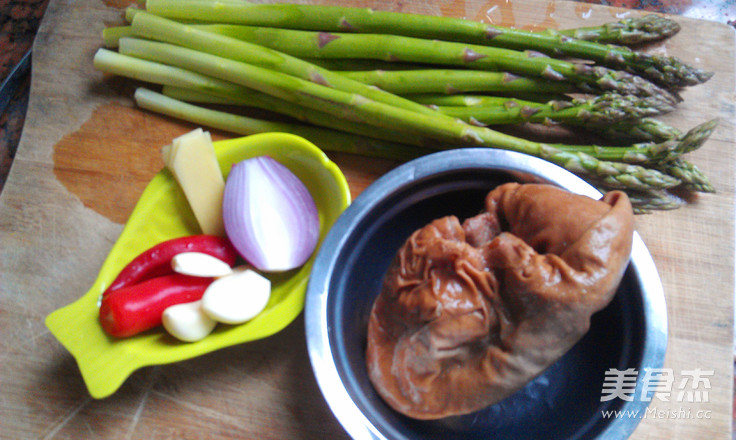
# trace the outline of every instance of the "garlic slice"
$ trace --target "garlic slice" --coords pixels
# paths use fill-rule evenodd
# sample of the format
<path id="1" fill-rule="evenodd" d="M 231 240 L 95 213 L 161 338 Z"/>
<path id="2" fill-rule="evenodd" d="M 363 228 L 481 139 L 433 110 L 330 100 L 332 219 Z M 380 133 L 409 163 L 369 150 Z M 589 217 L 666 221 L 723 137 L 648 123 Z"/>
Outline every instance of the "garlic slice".
<path id="1" fill-rule="evenodd" d="M 228 275 L 232 273 L 232 269 L 228 264 L 221 260 L 208 254 L 200 252 L 184 252 L 174 256 L 171 261 L 172 268 L 175 272 L 186 275 L 201 277 L 219 277 Z"/>
<path id="2" fill-rule="evenodd" d="M 169 307 L 164 310 L 162 318 L 164 328 L 173 336 L 180 340 L 187 342 L 194 342 L 202 339 L 211 333 L 216 326 L 217 322 L 210 318 L 202 309 L 202 300 L 193 302 L 177 304 Z"/>
<path id="3" fill-rule="evenodd" d="M 256 316 L 264 310 L 270 297 L 271 289 L 271 281 L 251 269 L 240 269 L 225 277 L 216 279 L 207 289 L 202 298 L 202 309 L 213 319 L 224 324 L 239 324 L 248 321 Z"/>

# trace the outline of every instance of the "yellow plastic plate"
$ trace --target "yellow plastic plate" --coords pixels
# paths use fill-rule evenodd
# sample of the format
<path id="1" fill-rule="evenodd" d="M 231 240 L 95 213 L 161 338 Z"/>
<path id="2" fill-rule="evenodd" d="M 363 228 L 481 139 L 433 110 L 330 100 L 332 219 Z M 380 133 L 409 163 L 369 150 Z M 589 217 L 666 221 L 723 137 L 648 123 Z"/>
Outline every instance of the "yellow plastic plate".
<path id="1" fill-rule="evenodd" d="M 169 171 L 163 170 L 154 177 L 144 191 L 121 234 L 104 263 L 91 289 L 77 301 L 51 313 L 45 322 L 52 333 L 75 358 L 90 394 L 95 398 L 104 398 L 115 392 L 132 372 L 142 367 L 175 362 L 195 357 L 222 348 L 266 337 L 278 332 L 292 322 L 303 309 L 307 284 L 314 256 L 301 268 L 278 275 L 268 275 L 272 282 L 272 295 L 266 309 L 253 320 L 237 326 L 219 325 L 214 332 L 204 339 L 193 343 L 178 342 L 160 327 L 124 340 L 113 338 L 105 334 L 98 322 L 98 302 L 102 293 L 127 263 L 140 253 L 158 243 L 176 237 L 201 233 L 183 193 Z M 350 193 L 345 177 L 336 165 L 317 147 L 300 137 L 283 133 L 265 133 L 229 140 L 215 142 L 215 149 L 221 169 L 225 177 L 233 164 L 248 158 L 264 155 L 268 155 L 285 165 L 303 181 L 315 200 L 319 213 L 322 240 L 336 219 L 350 203 Z"/>

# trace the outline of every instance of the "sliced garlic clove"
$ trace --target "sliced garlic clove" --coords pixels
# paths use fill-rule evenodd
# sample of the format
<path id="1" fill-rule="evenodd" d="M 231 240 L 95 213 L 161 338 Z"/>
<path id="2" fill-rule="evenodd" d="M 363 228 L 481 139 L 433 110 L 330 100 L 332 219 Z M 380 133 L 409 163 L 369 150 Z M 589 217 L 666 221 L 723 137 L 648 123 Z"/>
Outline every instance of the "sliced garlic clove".
<path id="1" fill-rule="evenodd" d="M 228 275 L 232 273 L 232 269 L 228 264 L 221 260 L 208 254 L 200 252 L 184 252 L 174 256 L 171 262 L 172 268 L 175 272 L 186 275 L 201 277 L 219 277 Z"/>
<path id="2" fill-rule="evenodd" d="M 232 275 L 217 279 L 206 290 L 202 298 L 202 309 L 213 319 L 224 324 L 239 324 L 250 320 L 264 310 L 270 297 L 271 287 L 271 281 L 251 269 L 235 270 Z"/>
<path id="3" fill-rule="evenodd" d="M 164 328 L 173 336 L 180 340 L 187 342 L 194 342 L 202 339 L 211 333 L 216 326 L 217 322 L 210 318 L 202 309 L 202 300 L 193 302 L 177 304 L 166 308 L 163 313 L 162 318 Z"/>

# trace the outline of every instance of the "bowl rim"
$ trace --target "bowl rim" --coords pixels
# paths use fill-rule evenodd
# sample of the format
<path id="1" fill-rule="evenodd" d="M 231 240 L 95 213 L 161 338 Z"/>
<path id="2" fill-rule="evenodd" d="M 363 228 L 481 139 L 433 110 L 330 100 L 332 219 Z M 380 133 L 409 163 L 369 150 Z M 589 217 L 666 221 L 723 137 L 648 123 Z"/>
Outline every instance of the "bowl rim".
<path id="1" fill-rule="evenodd" d="M 388 197 L 419 180 L 443 173 L 477 169 L 496 170 L 506 173 L 518 172 L 538 178 L 572 192 L 598 199 L 603 195 L 598 190 L 576 175 L 545 160 L 517 152 L 478 148 L 464 148 L 434 153 L 409 161 L 386 173 L 366 188 L 340 216 L 328 233 L 315 259 L 307 290 L 305 309 L 305 334 L 312 369 L 321 392 L 333 414 L 349 435 L 355 439 L 388 440 L 361 411 L 351 398 L 338 372 L 332 352 L 329 327 L 327 323 L 329 288 L 337 259 L 354 228 L 384 197 Z M 642 368 L 660 369 L 664 363 L 668 334 L 668 318 L 663 287 L 654 261 L 639 234 L 635 230 L 633 239 L 630 266 L 642 291 L 647 293 L 642 297 L 645 335 L 641 363 Z M 628 438 L 639 424 L 641 417 L 612 418 L 599 435 L 600 439 Z M 650 402 L 641 399 L 623 402 L 620 410 L 644 413 Z M 635 396 L 640 396 L 644 388 L 643 374 L 638 374 Z"/>

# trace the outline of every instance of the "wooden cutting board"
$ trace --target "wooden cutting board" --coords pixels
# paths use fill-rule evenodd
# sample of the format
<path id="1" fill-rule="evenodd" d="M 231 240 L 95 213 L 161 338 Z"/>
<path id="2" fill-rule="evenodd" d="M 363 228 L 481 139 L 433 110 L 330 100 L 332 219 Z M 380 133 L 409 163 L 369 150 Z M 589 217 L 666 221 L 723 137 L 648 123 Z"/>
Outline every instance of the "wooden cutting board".
<path id="1" fill-rule="evenodd" d="M 132 83 L 104 77 L 92 68 L 91 57 L 101 44 L 100 33 L 105 25 L 120 23 L 125 0 L 51 0 L 34 48 L 31 97 L 24 131 L 11 173 L 0 197 L 0 425 L 3 438 L 233 438 L 343 438 L 347 437 L 328 409 L 313 378 L 308 360 L 301 318 L 276 336 L 177 364 L 144 369 L 134 374 L 114 396 L 98 401 L 89 397 L 73 359 L 45 329 L 43 321 L 48 313 L 71 302 L 87 291 L 146 183 L 161 167 L 158 148 L 194 126 L 136 110 L 131 103 Z M 684 92 L 685 102 L 665 120 L 683 129 L 718 116 L 722 122 L 705 147 L 690 156 L 713 180 L 719 192 L 694 198 L 691 204 L 676 211 L 639 216 L 635 224 L 655 259 L 665 288 L 669 318 L 669 343 L 665 365 L 680 379 L 683 371 L 699 369 L 714 372 L 705 402 L 654 401 L 653 405 L 666 413 L 643 420 L 633 437 L 639 439 L 730 439 L 732 417 L 734 266 L 734 33 L 730 26 L 678 17 L 683 30 L 671 40 L 651 48 L 652 52 L 673 54 L 716 73 L 712 81 Z M 333 1 L 339 3 L 405 11 L 466 17 L 529 29 L 578 26 L 615 20 L 638 12 L 568 2 L 491 0 L 375 1 Z M 349 179 L 353 196 L 357 196 L 371 181 L 397 164 L 389 162 L 332 154 Z M 233 137 L 226 133 L 214 132 L 217 138 Z"/>

